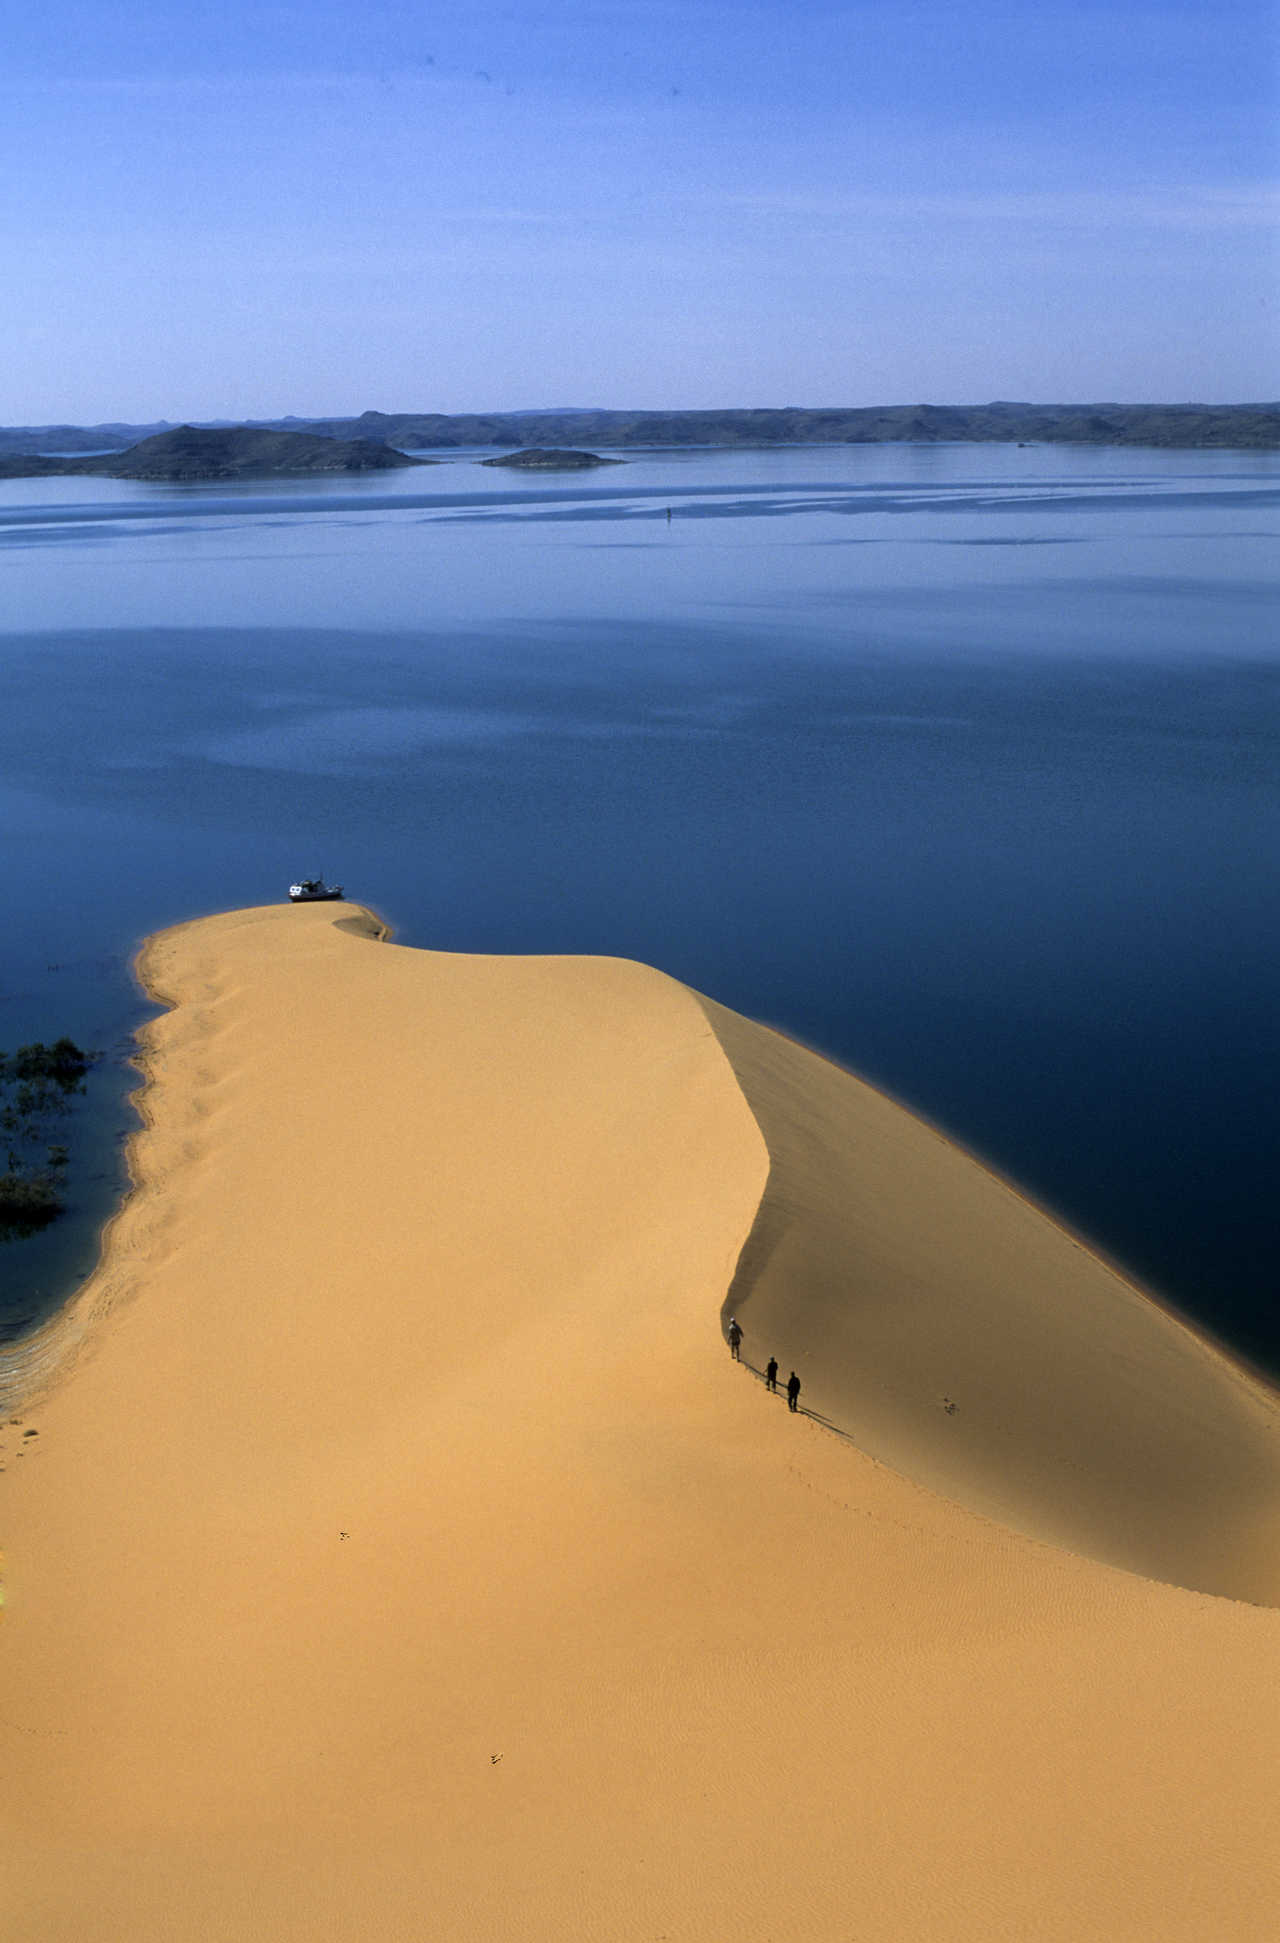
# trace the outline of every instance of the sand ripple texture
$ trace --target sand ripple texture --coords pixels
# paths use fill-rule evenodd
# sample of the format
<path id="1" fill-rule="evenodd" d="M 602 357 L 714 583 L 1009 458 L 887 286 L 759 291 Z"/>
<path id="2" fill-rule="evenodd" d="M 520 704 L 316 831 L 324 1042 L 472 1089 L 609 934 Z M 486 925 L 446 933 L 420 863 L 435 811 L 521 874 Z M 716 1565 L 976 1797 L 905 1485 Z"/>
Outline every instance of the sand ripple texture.
<path id="1" fill-rule="evenodd" d="M 0 1883 L 9 1931 L 25 1943 L 500 1938 L 858 1943 L 920 1938 L 1255 1939 L 1273 1933 L 1278 1866 L 1271 1793 L 1280 1734 L 1276 1412 L 1271 1394 L 936 1134 L 849 1076 L 644 967 L 619 961 L 462 958 L 397 948 L 354 906 L 232 912 L 153 939 L 143 970 L 173 1008 L 146 1029 L 146 1126 L 134 1145 L 135 1192 L 111 1230 L 101 1273 L 29 1362 L 1 1476 L 0 1746 L 5 1774 Z M 771 1351 L 803 1378 L 796 1416 L 755 1375 Z M 727 1304 L 745 1327 L 744 1364 L 731 1362 L 721 1334 Z"/>

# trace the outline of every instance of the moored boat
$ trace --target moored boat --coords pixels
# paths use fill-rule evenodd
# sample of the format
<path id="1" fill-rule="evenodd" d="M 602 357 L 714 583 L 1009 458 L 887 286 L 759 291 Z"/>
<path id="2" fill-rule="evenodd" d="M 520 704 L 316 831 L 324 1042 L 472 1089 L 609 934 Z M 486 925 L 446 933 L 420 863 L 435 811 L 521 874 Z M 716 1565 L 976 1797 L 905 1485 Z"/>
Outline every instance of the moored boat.
<path id="1" fill-rule="evenodd" d="M 330 887 L 325 885 L 322 877 L 315 877 L 290 885 L 289 896 L 292 902 L 303 902 L 340 900 L 343 896 L 343 890 L 341 886 Z"/>

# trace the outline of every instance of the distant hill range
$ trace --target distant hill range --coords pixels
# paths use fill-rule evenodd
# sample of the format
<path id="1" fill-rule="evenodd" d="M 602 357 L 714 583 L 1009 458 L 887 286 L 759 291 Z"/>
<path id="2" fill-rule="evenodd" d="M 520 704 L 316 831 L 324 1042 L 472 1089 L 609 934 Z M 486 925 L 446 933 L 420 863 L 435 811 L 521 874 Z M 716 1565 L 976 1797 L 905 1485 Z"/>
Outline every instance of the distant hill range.
<path id="1" fill-rule="evenodd" d="M 355 420 L 308 421 L 308 429 L 332 436 L 378 438 L 403 449 L 484 445 L 608 447 L 761 446 L 788 444 L 908 442 L 1038 442 L 1152 446 L 1280 448 L 1280 403 L 1238 406 L 1146 406 L 1100 405 L 1067 406 L 996 403 L 979 407 L 925 405 L 815 409 L 796 407 L 709 411 L 568 411 L 563 413 L 459 415 L 389 414 L 367 412 Z"/>
<path id="2" fill-rule="evenodd" d="M 90 456 L 79 454 L 53 456 L 0 452 L 0 477 L 96 474 L 125 479 L 165 481 L 231 480 L 246 477 L 287 474 L 348 473 L 414 466 L 424 463 L 367 437 L 346 438 L 267 428 L 199 428 L 185 425 L 154 434 L 120 451 Z"/>
<path id="3" fill-rule="evenodd" d="M 364 413 L 357 418 L 287 419 L 236 427 L 66 426 L 0 428 L 0 474 L 83 471 L 142 478 L 219 478 L 251 473 L 366 470 L 404 463 L 403 454 L 426 450 L 483 447 L 764 447 L 775 445 L 984 442 L 1262 450 L 1280 449 L 1280 402 L 1234 405 L 1042 405 L 997 401 L 983 406 L 790 407 L 710 411 L 571 410 L 484 414 Z"/>

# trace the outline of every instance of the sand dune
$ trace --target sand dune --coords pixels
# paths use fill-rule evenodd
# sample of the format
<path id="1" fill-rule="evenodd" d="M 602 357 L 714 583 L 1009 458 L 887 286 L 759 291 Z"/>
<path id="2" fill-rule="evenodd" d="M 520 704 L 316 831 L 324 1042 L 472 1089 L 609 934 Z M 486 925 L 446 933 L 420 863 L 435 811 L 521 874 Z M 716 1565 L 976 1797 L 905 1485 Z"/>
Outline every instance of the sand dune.
<path id="1" fill-rule="evenodd" d="M 845 1072 L 793 1043 L 706 1001 L 705 1007 L 770 1148 L 771 1178 L 725 1305 L 758 1342 L 803 1371 L 804 1398 L 867 1451 L 947 1495 L 1027 1532 L 1143 1574 L 1242 1599 L 1280 1604 L 1280 1415 L 1275 1397 L 954 1145 Z"/>
<path id="2" fill-rule="evenodd" d="M 138 1186 L 82 1299 L 10 1371 L 31 1393 L 1 1437 L 3 1904 L 22 1940 L 98 1939 L 605 1938 L 1260 1938 L 1274 1927 L 1277 1610 L 1276 1554 L 1277 1417 L 1271 1396 L 928 1129 L 837 1070 L 647 969 L 618 961 L 465 959 L 398 949 L 349 906 L 233 912 L 152 940 L 145 973 L 174 1008 L 147 1030 L 147 1129 L 134 1148 Z M 786 1411 L 722 1345 L 725 1300 L 744 1322 L 748 1357 L 795 1362 L 811 1404 L 856 1441 Z"/>

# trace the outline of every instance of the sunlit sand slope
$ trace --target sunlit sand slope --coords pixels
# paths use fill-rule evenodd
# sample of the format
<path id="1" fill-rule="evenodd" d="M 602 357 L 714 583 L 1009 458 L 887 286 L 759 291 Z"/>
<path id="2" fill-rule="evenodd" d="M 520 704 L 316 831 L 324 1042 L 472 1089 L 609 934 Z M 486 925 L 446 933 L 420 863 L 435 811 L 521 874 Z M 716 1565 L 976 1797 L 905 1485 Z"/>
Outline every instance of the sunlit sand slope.
<path id="1" fill-rule="evenodd" d="M 792 1042 L 708 1002 L 706 1008 L 769 1146 L 770 1181 L 725 1307 L 747 1331 L 744 1352 L 759 1366 L 770 1352 L 802 1374 L 803 1399 L 872 1454 L 945 1493 L 1030 1533 L 1148 1575 L 1243 1599 L 1280 1601 L 1280 1419 L 1275 1398 L 971 1158 L 859 1080 Z"/>
<path id="2" fill-rule="evenodd" d="M 1017 1424 L 1009 1349 L 984 1364 L 921 1339 L 917 1364 L 869 1311 L 871 1239 L 880 1299 L 919 1302 L 883 1212 L 981 1244 L 965 1191 L 939 1209 L 912 1194 L 936 1137 L 901 1116 L 875 1212 L 850 1208 L 848 1281 L 865 1320 L 837 1320 L 825 1146 L 843 1132 L 847 1079 L 715 1012 L 661 974 L 620 962 L 462 959 L 395 948 L 350 906 L 235 912 L 153 940 L 145 972 L 175 1007 L 147 1031 L 147 1129 L 134 1148 L 138 1185 L 83 1301 L 18 1361 L 37 1388 L 0 1436 L 4 1617 L 0 1627 L 0 1909 L 20 1943 L 407 1943 L 425 1938 L 903 1943 L 902 1939 L 1258 1939 L 1274 1927 L 1278 1612 L 1144 1579 L 1011 1531 L 919 1486 L 773 1398 L 724 1349 L 719 1314 L 740 1258 L 748 1352 L 794 1355 L 814 1405 L 871 1426 L 869 1368 L 899 1401 L 878 1403 L 874 1429 L 948 1493 L 993 1492 L 998 1448 L 1043 1480 L 1012 1507 L 1037 1530 L 1061 1518 L 1060 1446 Z M 1205 1462 L 1265 1472 L 1259 1396 L 1209 1384 L 1192 1344 L 1184 1409 L 1206 1425 Z M 1162 1515 L 1162 1564 L 1206 1557 L 1199 1503 L 1158 1504 L 1157 1468 L 1135 1501 Z M 1096 1319 L 1099 1384 L 1117 1338 L 1088 1256 L 1057 1286 Z M 1263 1580 L 1264 1483 L 1222 1560 Z M 779 1248 L 764 1248 L 805 1141 L 813 1163 Z M 1068 1388 L 1076 1421 L 1087 1419 L 1087 1329 Z M 796 1250 L 792 1308 L 778 1276 L 783 1248 Z M 787 1068 L 807 1135 L 787 1131 Z"/>

